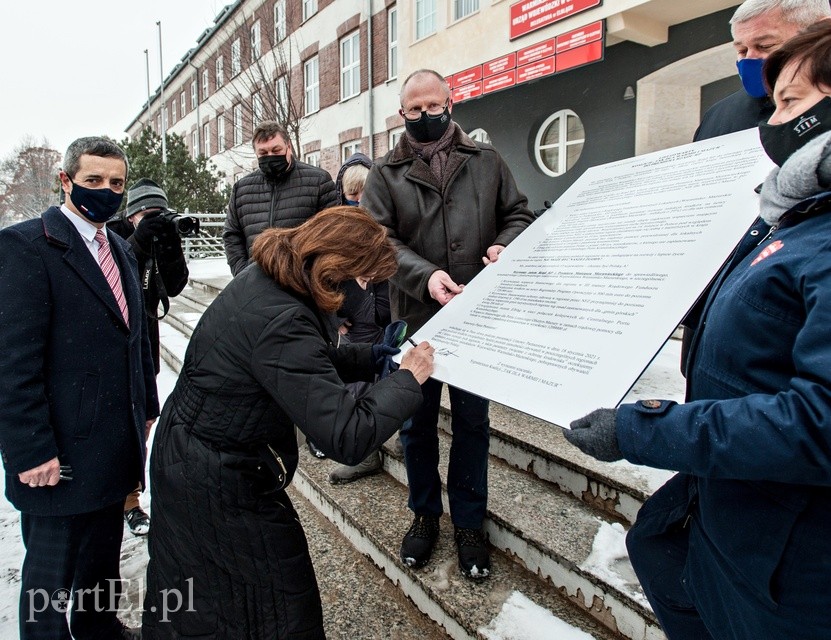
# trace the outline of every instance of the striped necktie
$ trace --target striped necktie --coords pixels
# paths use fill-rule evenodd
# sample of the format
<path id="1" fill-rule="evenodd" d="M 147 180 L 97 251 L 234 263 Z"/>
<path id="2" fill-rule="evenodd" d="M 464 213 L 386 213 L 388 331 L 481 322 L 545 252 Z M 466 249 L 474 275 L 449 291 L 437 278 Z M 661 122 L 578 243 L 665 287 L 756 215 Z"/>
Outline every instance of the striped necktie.
<path id="1" fill-rule="evenodd" d="M 114 295 L 123 316 L 125 322 L 129 327 L 129 317 L 126 299 L 123 292 L 120 276 L 120 274 L 112 256 L 108 241 L 104 232 L 99 228 L 95 235 L 95 239 L 98 243 L 98 251 L 99 263 L 103 273 Z"/>

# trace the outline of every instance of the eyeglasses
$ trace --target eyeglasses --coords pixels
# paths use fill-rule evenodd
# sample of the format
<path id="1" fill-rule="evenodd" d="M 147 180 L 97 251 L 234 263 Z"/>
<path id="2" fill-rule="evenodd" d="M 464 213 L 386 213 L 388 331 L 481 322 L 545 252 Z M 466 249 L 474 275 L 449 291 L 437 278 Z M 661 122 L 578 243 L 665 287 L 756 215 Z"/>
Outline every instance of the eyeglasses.
<path id="1" fill-rule="evenodd" d="M 429 105 L 426 110 L 421 109 L 421 107 L 413 107 L 406 110 L 402 109 L 399 109 L 399 114 L 406 119 L 412 121 L 420 119 L 423 113 L 427 113 L 428 117 L 437 117 L 443 114 L 444 111 L 449 104 L 449 97 L 448 100 L 443 104 L 434 103 Z"/>

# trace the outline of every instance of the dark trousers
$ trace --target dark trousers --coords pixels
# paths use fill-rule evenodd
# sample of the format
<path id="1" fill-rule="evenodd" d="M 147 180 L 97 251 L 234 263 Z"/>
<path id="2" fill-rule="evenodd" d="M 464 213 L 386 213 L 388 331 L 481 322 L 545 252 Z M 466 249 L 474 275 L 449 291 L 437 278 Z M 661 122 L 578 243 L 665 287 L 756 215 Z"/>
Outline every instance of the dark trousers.
<path id="1" fill-rule="evenodd" d="M 489 438 L 488 400 L 456 388 L 449 387 L 451 410 L 452 441 L 448 469 L 448 490 L 451 519 L 456 526 L 466 528 L 481 528 L 487 505 L 487 477 Z M 409 507 L 416 515 L 441 515 L 443 510 L 441 498 L 441 483 L 438 470 L 439 458 L 438 423 L 442 383 L 429 378 L 422 386 L 423 402 L 410 421 L 401 428 L 401 435 L 409 486 Z"/>
<path id="2" fill-rule="evenodd" d="M 119 572 L 120 552 L 123 533 L 123 503 L 119 502 L 99 510 L 77 515 L 53 517 L 21 514 L 22 537 L 26 552 L 23 565 L 19 615 L 21 640 L 92 640 L 110 640 L 120 637 L 120 626 L 116 613 L 119 595 L 122 591 Z M 70 596 L 74 601 L 68 626 L 66 612 Z"/>
<path id="3" fill-rule="evenodd" d="M 712 640 L 684 585 L 683 574 L 686 563 L 689 545 L 689 526 L 678 525 L 661 533 L 650 531 L 639 519 L 631 528 L 626 539 L 626 543 L 630 559 L 647 598 L 662 628 L 669 640 Z"/>

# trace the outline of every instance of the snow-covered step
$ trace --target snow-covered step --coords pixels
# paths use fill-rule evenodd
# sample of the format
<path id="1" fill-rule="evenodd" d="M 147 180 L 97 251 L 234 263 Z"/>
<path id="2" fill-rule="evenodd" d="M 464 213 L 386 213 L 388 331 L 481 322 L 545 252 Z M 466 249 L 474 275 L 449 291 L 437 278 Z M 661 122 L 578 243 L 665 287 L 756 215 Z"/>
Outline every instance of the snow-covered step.
<path id="1" fill-rule="evenodd" d="M 589 505 L 530 474 L 519 470 L 491 456 L 488 471 L 489 500 L 485 527 L 491 544 L 514 557 L 521 566 L 548 581 L 551 586 L 622 637 L 640 640 L 657 640 L 663 636 L 647 603 L 627 556 L 624 543 L 625 528 Z M 384 469 L 404 486 L 407 481 L 403 462 L 389 447 L 384 447 Z M 439 470 L 443 485 L 443 501 L 447 511 L 446 476 L 451 437 L 440 431 L 440 459 Z"/>
<path id="2" fill-rule="evenodd" d="M 493 574 L 488 580 L 473 582 L 463 577 L 458 570 L 452 525 L 446 515 L 441 518 L 441 533 L 431 561 L 426 567 L 416 570 L 406 567 L 398 557 L 401 540 L 411 522 L 412 514 L 407 508 L 407 489 L 389 474 L 382 473 L 351 484 L 334 486 L 328 483 L 327 474 L 336 465 L 333 461 L 316 459 L 302 446 L 300 465 L 294 481 L 296 488 L 330 520 L 335 524 L 349 542 L 373 561 L 401 591 L 425 613 L 443 627 L 448 636 L 457 640 L 538 637 L 548 637 L 566 640 L 608 640 L 624 637 L 612 631 L 569 598 L 561 595 L 557 588 L 498 549 L 492 553 Z M 544 624 L 547 634 L 535 636 L 526 629 L 518 628 L 522 624 Z M 519 607 L 523 614 L 511 616 Z M 509 634 L 503 627 L 512 627 Z"/>

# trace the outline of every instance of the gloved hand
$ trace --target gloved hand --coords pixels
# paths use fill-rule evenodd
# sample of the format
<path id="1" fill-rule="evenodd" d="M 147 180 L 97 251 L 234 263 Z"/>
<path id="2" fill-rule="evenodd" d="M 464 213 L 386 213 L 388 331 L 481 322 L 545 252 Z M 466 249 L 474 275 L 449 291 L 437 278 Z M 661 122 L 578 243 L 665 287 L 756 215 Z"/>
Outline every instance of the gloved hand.
<path id="1" fill-rule="evenodd" d="M 376 344 L 371 347 L 372 359 L 377 373 L 381 374 L 389 357 L 400 353 L 400 348 L 388 346 L 384 344 Z"/>
<path id="2" fill-rule="evenodd" d="M 571 430 L 564 430 L 564 435 L 568 441 L 585 453 L 601 461 L 612 462 L 623 459 L 623 455 L 619 449 L 616 431 L 616 409 L 601 408 L 593 411 L 587 415 L 570 423 Z"/>
<path id="3" fill-rule="evenodd" d="M 149 214 L 142 218 L 133 233 L 133 238 L 141 249 L 147 253 L 151 252 L 152 242 L 154 238 L 161 238 L 170 232 L 169 226 L 173 226 L 159 214 Z"/>

